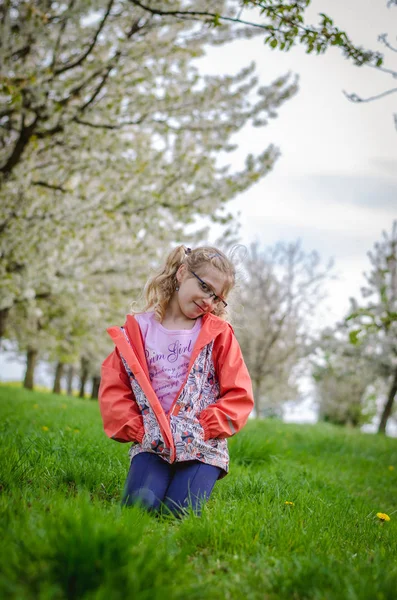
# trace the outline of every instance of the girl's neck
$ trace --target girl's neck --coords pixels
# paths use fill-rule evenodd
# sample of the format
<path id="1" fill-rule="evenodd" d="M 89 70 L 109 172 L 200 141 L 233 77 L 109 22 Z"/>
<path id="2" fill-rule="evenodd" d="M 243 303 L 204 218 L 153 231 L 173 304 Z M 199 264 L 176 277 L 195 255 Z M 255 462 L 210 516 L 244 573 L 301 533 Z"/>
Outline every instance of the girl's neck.
<path id="1" fill-rule="evenodd" d="M 190 319 L 185 316 L 180 310 L 179 305 L 171 300 L 166 309 L 165 315 L 161 323 L 166 329 L 173 330 L 192 329 L 196 323 L 196 319 Z"/>

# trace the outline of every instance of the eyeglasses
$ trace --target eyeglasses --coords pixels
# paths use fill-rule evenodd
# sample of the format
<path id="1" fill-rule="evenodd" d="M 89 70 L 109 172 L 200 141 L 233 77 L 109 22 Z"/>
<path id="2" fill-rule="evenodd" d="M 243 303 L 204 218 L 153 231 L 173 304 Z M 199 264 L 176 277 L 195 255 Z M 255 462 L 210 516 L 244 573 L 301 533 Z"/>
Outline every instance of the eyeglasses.
<path id="1" fill-rule="evenodd" d="M 221 297 L 215 294 L 215 292 L 209 287 L 207 283 L 200 278 L 195 272 L 191 271 L 190 271 L 193 275 L 199 282 L 200 288 L 205 295 L 212 300 L 213 304 L 217 305 L 221 303 L 222 303 L 225 308 L 227 307 L 227 302 Z"/>

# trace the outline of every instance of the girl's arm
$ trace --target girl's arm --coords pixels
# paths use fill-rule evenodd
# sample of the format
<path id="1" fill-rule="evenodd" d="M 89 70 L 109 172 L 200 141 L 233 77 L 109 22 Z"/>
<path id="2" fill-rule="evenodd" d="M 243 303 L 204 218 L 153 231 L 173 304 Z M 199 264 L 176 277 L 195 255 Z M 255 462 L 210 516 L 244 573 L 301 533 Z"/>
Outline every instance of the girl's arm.
<path id="1" fill-rule="evenodd" d="M 240 347 L 230 326 L 227 330 L 225 335 L 220 336 L 220 341 L 216 340 L 214 347 L 214 357 L 220 388 L 220 398 L 216 403 L 209 406 L 200 413 L 199 419 L 204 431 L 204 439 L 230 437 L 241 429 L 246 423 L 254 404 L 252 385 L 248 370 L 244 362 Z"/>
<path id="2" fill-rule="evenodd" d="M 105 360 L 102 365 L 101 380 L 99 392 L 99 404 L 104 426 L 105 433 L 112 439 L 121 442 L 141 442 L 144 434 L 143 419 L 139 408 L 135 400 L 128 377 L 123 366 L 118 350 L 116 348 Z"/>

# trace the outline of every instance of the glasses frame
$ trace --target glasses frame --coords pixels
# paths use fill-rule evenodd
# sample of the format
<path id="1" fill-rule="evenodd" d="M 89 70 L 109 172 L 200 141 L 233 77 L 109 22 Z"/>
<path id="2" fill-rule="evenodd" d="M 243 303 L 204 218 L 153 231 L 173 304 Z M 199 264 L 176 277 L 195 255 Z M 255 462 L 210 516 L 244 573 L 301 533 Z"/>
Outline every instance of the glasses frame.
<path id="1" fill-rule="evenodd" d="M 208 288 L 209 292 L 207 293 L 202 290 L 203 293 L 207 295 L 207 297 L 211 299 L 215 305 L 222 303 L 225 309 L 228 305 L 227 302 L 220 296 L 217 295 L 204 280 L 201 279 L 196 273 L 189 269 L 189 271 L 201 284 L 206 286 Z"/>

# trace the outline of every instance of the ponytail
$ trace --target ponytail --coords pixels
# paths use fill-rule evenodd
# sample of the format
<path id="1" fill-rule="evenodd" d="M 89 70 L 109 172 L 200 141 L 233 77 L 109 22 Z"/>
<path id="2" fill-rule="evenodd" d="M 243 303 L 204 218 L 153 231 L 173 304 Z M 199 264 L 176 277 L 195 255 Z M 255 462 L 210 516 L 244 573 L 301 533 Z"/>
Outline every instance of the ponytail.
<path id="1" fill-rule="evenodd" d="M 145 295 L 146 301 L 145 312 L 153 308 L 158 321 L 162 321 L 165 315 L 165 311 L 168 303 L 176 289 L 176 274 L 181 264 L 183 264 L 188 250 L 182 244 L 173 250 L 168 256 L 164 267 L 161 272 L 149 279 L 145 288 Z"/>

